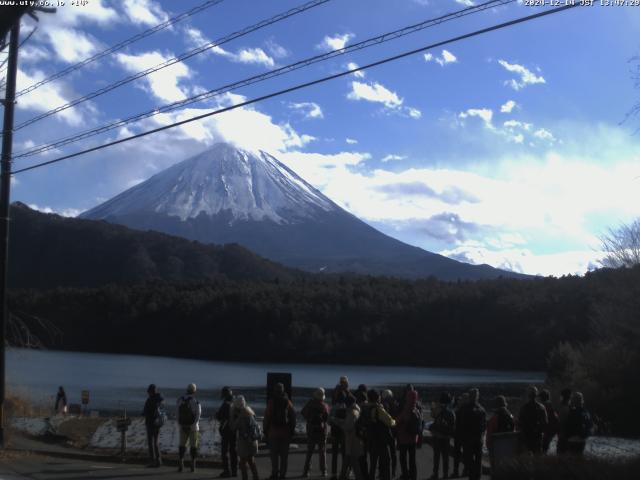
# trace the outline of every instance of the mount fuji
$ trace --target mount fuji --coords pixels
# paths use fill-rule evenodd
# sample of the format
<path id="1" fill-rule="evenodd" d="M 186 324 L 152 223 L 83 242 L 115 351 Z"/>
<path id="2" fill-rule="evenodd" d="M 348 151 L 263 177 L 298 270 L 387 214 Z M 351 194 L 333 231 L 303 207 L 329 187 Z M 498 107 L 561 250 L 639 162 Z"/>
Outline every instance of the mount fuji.
<path id="1" fill-rule="evenodd" d="M 208 150 L 175 165 L 82 214 L 81 218 L 108 221 L 141 230 L 155 230 L 205 243 L 237 243 L 265 257 L 302 270 L 321 272 L 346 272 L 414 278 L 433 276 L 445 280 L 495 278 L 501 276 L 521 276 L 485 265 L 470 265 L 405 244 L 378 231 L 337 205 L 267 152 L 254 153 L 236 148 L 226 143 L 218 143 Z"/>

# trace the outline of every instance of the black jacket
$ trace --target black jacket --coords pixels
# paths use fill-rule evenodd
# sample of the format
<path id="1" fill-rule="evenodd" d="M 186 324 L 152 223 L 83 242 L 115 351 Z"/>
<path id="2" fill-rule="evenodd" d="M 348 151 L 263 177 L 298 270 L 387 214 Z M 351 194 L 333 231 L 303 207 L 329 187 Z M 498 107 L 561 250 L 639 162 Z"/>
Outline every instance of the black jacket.
<path id="1" fill-rule="evenodd" d="M 154 422 L 158 415 L 158 410 L 164 400 L 162 396 L 158 393 L 157 393 L 149 397 L 148 397 L 145 403 L 143 411 L 143 415 L 145 419 L 145 424 L 148 426 L 153 426 Z"/>

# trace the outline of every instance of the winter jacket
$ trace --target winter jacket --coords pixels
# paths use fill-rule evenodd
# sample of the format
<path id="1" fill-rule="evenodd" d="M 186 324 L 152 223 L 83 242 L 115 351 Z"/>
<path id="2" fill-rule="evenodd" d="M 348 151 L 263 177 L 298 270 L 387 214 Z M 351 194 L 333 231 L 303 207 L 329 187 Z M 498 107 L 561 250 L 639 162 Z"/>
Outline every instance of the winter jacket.
<path id="1" fill-rule="evenodd" d="M 296 418 L 295 410 L 292 403 L 285 394 L 280 397 L 275 397 L 269 400 L 263 421 L 263 427 L 265 435 L 271 439 L 289 439 L 295 434 Z M 284 416 L 285 424 L 277 425 L 277 413 L 276 408 L 285 408 Z"/>
<path id="2" fill-rule="evenodd" d="M 145 403 L 143 410 L 143 414 L 145 421 L 145 425 L 148 427 L 154 426 L 156 418 L 157 418 L 159 413 L 158 410 L 165 399 L 158 393 L 156 393 L 153 395 L 148 397 Z"/>
<path id="3" fill-rule="evenodd" d="M 177 403 L 178 411 L 181 404 L 185 402 L 188 402 L 195 419 L 194 423 L 189 426 L 180 426 L 185 428 L 190 427 L 191 431 L 199 431 L 199 421 L 201 417 L 201 406 L 197 398 L 193 395 L 185 395 L 178 398 Z"/>
<path id="4" fill-rule="evenodd" d="M 524 437 L 526 439 L 534 440 L 541 436 L 546 429 L 548 423 L 547 412 L 544 406 L 536 400 L 530 400 L 521 407 L 518 419 L 518 426 Z"/>
<path id="5" fill-rule="evenodd" d="M 357 404 L 353 404 L 352 407 L 347 408 L 346 415 L 344 419 L 333 417 L 331 418 L 331 422 L 339 427 L 343 431 L 345 440 L 345 455 L 353 457 L 358 457 L 364 454 L 364 449 L 363 442 L 356 433 L 356 422 L 360 415 L 360 409 Z"/>
<path id="6" fill-rule="evenodd" d="M 515 421 L 510 411 L 505 407 L 501 407 L 495 410 L 487 425 L 486 438 L 486 444 L 488 449 L 492 449 L 493 437 L 494 434 L 513 432 L 515 429 Z"/>
<path id="7" fill-rule="evenodd" d="M 224 400 L 220 407 L 216 412 L 215 417 L 219 424 L 219 430 L 220 434 L 228 434 L 232 431 L 229 424 L 230 418 L 230 414 L 232 406 L 232 400 Z"/>
<path id="8" fill-rule="evenodd" d="M 329 406 L 323 401 L 315 399 L 310 399 L 302 409 L 301 414 L 306 421 L 306 431 L 308 436 L 314 439 L 321 440 L 327 436 L 327 429 L 329 414 Z"/>
<path id="9" fill-rule="evenodd" d="M 457 419 L 460 423 L 460 430 L 462 441 L 477 441 L 481 439 L 487 427 L 486 416 L 486 412 L 482 406 L 478 403 L 472 403 L 470 402 L 463 405 L 460 409 L 460 414 Z"/>
<path id="10" fill-rule="evenodd" d="M 255 414 L 250 407 L 246 407 L 242 409 L 231 408 L 229 412 L 229 427 L 231 431 L 237 433 L 236 440 L 236 445 L 238 456 L 241 458 L 246 458 L 254 456 L 258 453 L 258 440 L 250 440 L 241 434 L 248 431 L 250 426 L 251 417 L 255 417 Z"/>
<path id="11" fill-rule="evenodd" d="M 593 422 L 589 413 L 584 407 L 575 407 L 570 410 L 567 417 L 566 430 L 566 438 L 573 443 L 584 443 L 588 437 L 592 434 Z"/>
<path id="12" fill-rule="evenodd" d="M 559 432 L 559 417 L 558 413 L 553 406 L 551 402 L 547 402 L 542 406 L 544 406 L 547 414 L 547 419 L 548 421 L 545 429 L 544 430 L 545 436 L 552 437 Z"/>
<path id="13" fill-rule="evenodd" d="M 434 420 L 429 429 L 434 438 L 451 438 L 455 435 L 456 427 L 456 415 L 452 408 L 448 406 L 440 406 L 436 410 L 432 410 L 432 417 Z"/>
<path id="14" fill-rule="evenodd" d="M 397 436 L 399 445 L 417 445 L 419 441 L 419 436 L 416 434 L 410 433 L 409 428 L 409 424 L 413 417 L 412 411 L 415 409 L 420 409 L 418 402 L 418 395 L 417 391 L 408 391 L 405 398 L 405 403 L 401 412 L 396 419 L 397 425 Z"/>

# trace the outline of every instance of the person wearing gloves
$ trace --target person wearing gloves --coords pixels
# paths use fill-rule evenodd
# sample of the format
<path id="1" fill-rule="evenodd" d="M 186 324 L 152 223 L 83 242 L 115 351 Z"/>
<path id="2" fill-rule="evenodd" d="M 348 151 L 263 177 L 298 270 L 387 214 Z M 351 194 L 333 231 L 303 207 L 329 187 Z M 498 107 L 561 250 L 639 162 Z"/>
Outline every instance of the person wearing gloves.
<path id="1" fill-rule="evenodd" d="M 184 471 L 184 460 L 187 443 L 190 447 L 191 465 L 191 471 L 195 473 L 196 467 L 196 460 L 198 455 L 199 439 L 199 422 L 201 415 L 201 406 L 195 395 L 197 389 L 196 385 L 192 383 L 187 386 L 186 395 L 181 396 L 177 401 L 178 420 L 180 432 L 179 439 L 179 461 L 178 472 Z"/>

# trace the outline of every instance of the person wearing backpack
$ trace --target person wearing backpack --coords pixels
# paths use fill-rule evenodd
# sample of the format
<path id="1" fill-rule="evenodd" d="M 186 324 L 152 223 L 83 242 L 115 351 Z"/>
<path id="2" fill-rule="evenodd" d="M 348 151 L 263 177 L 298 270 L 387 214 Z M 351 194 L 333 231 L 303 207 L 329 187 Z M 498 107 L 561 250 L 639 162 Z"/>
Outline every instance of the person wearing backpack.
<path id="1" fill-rule="evenodd" d="M 486 442 L 487 448 L 489 452 L 491 465 L 494 466 L 494 458 L 493 437 L 495 434 L 515 432 L 515 421 L 512 413 L 508 410 L 506 398 L 501 395 L 495 398 L 495 409 L 487 425 Z"/>
<path id="2" fill-rule="evenodd" d="M 195 395 L 197 389 L 196 385 L 192 383 L 187 386 L 186 395 L 182 396 L 177 400 L 178 422 L 180 431 L 179 440 L 179 457 L 178 472 L 184 471 L 184 460 L 187 443 L 190 447 L 191 465 L 191 471 L 195 473 L 196 467 L 196 460 L 198 455 L 199 439 L 199 422 L 201 415 L 201 406 Z"/>
<path id="3" fill-rule="evenodd" d="M 524 452 L 530 453 L 534 455 L 538 455 L 542 453 L 543 435 L 548 423 L 546 408 L 541 403 L 537 401 L 538 391 L 536 387 L 532 386 L 527 390 L 528 401 L 521 407 L 518 418 L 518 424 L 520 432 L 521 448 Z"/>
<path id="4" fill-rule="evenodd" d="M 326 456 L 326 445 L 328 429 L 329 408 L 325 401 L 325 392 L 323 388 L 319 388 L 314 391 L 313 398 L 308 401 L 301 411 L 302 416 L 306 421 L 307 443 L 307 451 L 306 458 L 303 470 L 303 477 L 308 477 L 311 463 L 312 456 L 316 447 L 318 448 L 319 464 L 322 477 L 327 477 Z"/>
<path id="5" fill-rule="evenodd" d="M 369 419 L 366 423 L 366 434 L 368 447 L 368 451 L 370 458 L 370 468 L 368 472 L 368 479 L 375 480 L 377 467 L 379 466 L 380 480 L 391 480 L 391 459 L 389 445 L 393 438 L 392 430 L 391 429 L 395 427 L 396 423 L 392 416 L 385 409 L 380 400 L 380 395 L 376 390 L 372 389 L 367 392 L 368 401 L 365 405 L 369 407 L 366 414 L 364 408 L 361 413 L 361 420 L 364 415 L 368 415 Z"/>
<path id="6" fill-rule="evenodd" d="M 552 440 L 559 432 L 559 415 L 551 401 L 551 394 L 549 390 L 545 389 L 540 392 L 539 398 L 547 413 L 547 425 L 543 433 L 542 449 L 542 453 L 546 454 L 548 453 L 550 444 Z"/>
<path id="7" fill-rule="evenodd" d="M 258 443 L 262 435 L 259 424 L 256 420 L 254 411 L 247 405 L 244 396 L 240 395 L 233 399 L 232 406 L 229 413 L 229 428 L 233 433 L 236 440 L 236 450 L 239 457 L 239 464 L 242 480 L 248 480 L 248 466 L 251 471 L 253 480 L 259 480 L 258 472 L 255 460 L 258 450 Z"/>
<path id="8" fill-rule="evenodd" d="M 273 397 L 269 400 L 264 417 L 264 431 L 269 445 L 272 468 L 272 474 L 270 478 L 274 480 L 282 479 L 286 477 L 288 462 L 289 446 L 292 438 L 295 432 L 296 420 L 296 416 L 294 408 L 285 391 L 283 383 L 276 383 L 274 387 Z"/>
<path id="9" fill-rule="evenodd" d="M 556 449 L 557 456 L 567 453 L 568 445 L 566 431 L 567 419 L 571 409 L 571 398 L 572 392 L 570 388 L 566 388 L 561 391 L 561 403 L 558 412 L 559 421 L 558 438 Z"/>
<path id="10" fill-rule="evenodd" d="M 451 405 L 452 401 L 451 395 L 445 392 L 441 394 L 438 407 L 432 410 L 432 416 L 434 420 L 429 429 L 433 437 L 433 448 L 434 460 L 433 473 L 429 480 L 435 480 L 439 478 L 439 471 L 440 461 L 442 458 L 443 472 L 443 478 L 448 478 L 449 468 L 449 459 L 451 444 L 451 438 L 455 435 L 456 421 L 456 417 Z"/>
<path id="11" fill-rule="evenodd" d="M 336 403 L 339 397 L 343 395 L 351 395 L 348 377 L 344 376 L 341 376 L 338 383 L 335 387 L 332 393 L 331 400 L 332 406 Z"/>
<path id="12" fill-rule="evenodd" d="M 233 401 L 233 393 L 231 389 L 225 386 L 221 391 L 221 395 L 222 403 L 215 416 L 219 424 L 219 432 L 221 440 L 221 455 L 223 466 L 223 471 L 220 475 L 221 478 L 236 477 L 237 473 L 238 458 L 236 450 L 236 433 L 230 426 L 230 413 Z"/>
<path id="13" fill-rule="evenodd" d="M 481 478 L 482 466 L 482 457 L 483 437 L 486 430 L 486 412 L 479 402 L 479 391 L 476 387 L 469 391 L 469 397 L 468 402 L 461 407 L 458 419 L 461 424 L 461 431 L 463 438 L 463 447 L 465 459 L 465 465 L 467 469 L 470 480 L 478 480 Z"/>
<path id="14" fill-rule="evenodd" d="M 353 398 L 355 403 L 355 398 L 347 391 L 340 391 L 333 399 L 330 413 L 329 422 L 331 426 L 331 447 L 332 451 L 331 468 L 331 480 L 337 480 L 338 468 L 338 457 L 341 456 L 344 464 L 345 458 L 345 436 L 340 424 L 336 420 L 345 420 L 347 411 L 346 403 L 348 398 Z"/>
<path id="15" fill-rule="evenodd" d="M 405 393 L 405 399 L 403 408 L 396 420 L 397 424 L 397 434 L 400 458 L 401 476 L 402 480 L 417 480 L 416 451 L 419 439 L 422 435 L 422 412 L 418 400 L 418 392 L 414 390 L 407 390 Z"/>
<path id="16" fill-rule="evenodd" d="M 567 417 L 566 433 L 567 437 L 567 453 L 572 455 L 583 456 L 587 438 L 592 435 L 593 426 L 593 422 L 590 414 L 584 406 L 584 398 L 582 392 L 574 392 L 571 399 L 571 409 Z"/>
<path id="17" fill-rule="evenodd" d="M 354 396 L 345 396 L 344 400 L 345 408 L 345 413 L 344 418 L 333 416 L 334 410 L 332 410 L 331 423 L 339 427 L 344 435 L 344 443 L 345 447 L 343 460 L 341 469 L 340 480 L 348 480 L 350 470 L 353 470 L 356 480 L 365 480 L 365 475 L 361 468 L 361 459 L 364 454 L 364 448 L 362 440 L 356 431 L 356 425 L 361 413 Z"/>
<path id="18" fill-rule="evenodd" d="M 382 404 L 386 412 L 394 419 L 399 415 L 399 406 L 391 390 L 386 389 L 381 392 Z M 389 443 L 388 447 L 391 466 L 391 477 L 395 479 L 397 470 L 397 454 L 396 435 L 397 437 L 396 427 L 391 427 L 391 436 L 389 439 Z"/>
<path id="19" fill-rule="evenodd" d="M 164 399 L 158 392 L 155 384 L 150 384 L 147 389 L 148 396 L 143 409 L 148 445 L 150 461 L 148 467 L 160 467 L 162 463 L 161 455 L 159 447 L 159 432 L 165 418 L 162 409 Z"/>

